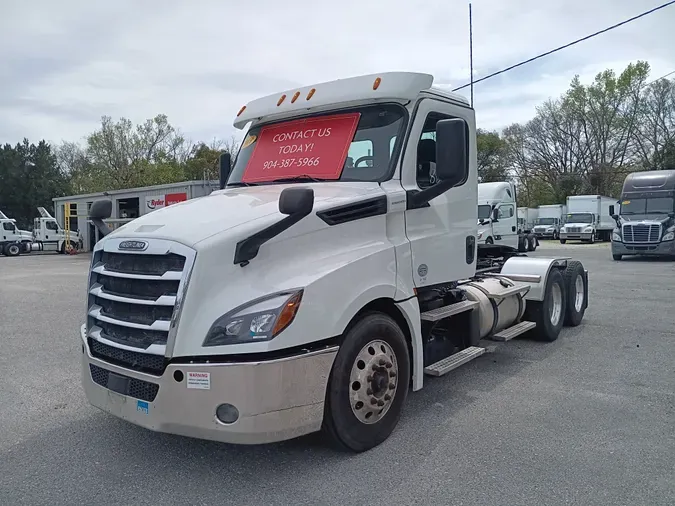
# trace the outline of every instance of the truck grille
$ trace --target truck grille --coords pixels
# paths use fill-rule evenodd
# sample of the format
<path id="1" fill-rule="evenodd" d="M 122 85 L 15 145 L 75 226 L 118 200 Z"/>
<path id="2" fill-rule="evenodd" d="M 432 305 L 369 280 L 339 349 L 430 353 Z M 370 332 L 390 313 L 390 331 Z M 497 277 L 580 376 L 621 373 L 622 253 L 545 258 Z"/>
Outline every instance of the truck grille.
<path id="1" fill-rule="evenodd" d="M 626 243 L 656 243 L 660 241 L 661 227 L 659 224 L 624 224 L 622 228 L 623 242 Z"/>
<path id="2" fill-rule="evenodd" d="M 567 228 L 567 232 L 576 233 L 580 233 L 582 229 L 578 227 L 569 227 L 571 228 Z"/>
<path id="3" fill-rule="evenodd" d="M 95 358 L 126 368 L 161 376 L 166 366 L 165 354 L 170 332 L 177 325 L 174 320 L 179 297 L 187 280 L 195 252 L 181 245 L 157 240 L 150 242 L 151 250 L 140 252 L 113 252 L 108 250 L 115 247 L 115 241 L 106 244 L 105 251 L 95 251 L 92 263 L 88 300 L 87 334 L 90 351 Z"/>

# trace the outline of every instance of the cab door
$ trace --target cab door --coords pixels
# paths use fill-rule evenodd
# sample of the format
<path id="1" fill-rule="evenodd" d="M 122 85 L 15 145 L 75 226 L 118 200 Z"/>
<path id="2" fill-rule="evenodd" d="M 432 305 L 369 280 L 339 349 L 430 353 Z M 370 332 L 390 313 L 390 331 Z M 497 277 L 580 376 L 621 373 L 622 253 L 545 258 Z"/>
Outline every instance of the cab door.
<path id="1" fill-rule="evenodd" d="M 515 213 L 515 205 L 510 203 L 506 203 L 504 204 L 500 204 L 495 210 L 496 221 L 493 221 L 493 229 L 495 236 L 495 243 L 517 248 L 518 244 L 517 233 L 517 219 Z"/>
<path id="2" fill-rule="evenodd" d="M 473 110 L 468 107 L 429 97 L 420 99 L 410 128 L 401 166 L 401 183 L 407 194 L 414 193 L 438 183 L 435 173 L 435 125 L 440 119 L 459 118 L 465 122 L 468 142 L 468 161 L 465 180 L 419 208 L 406 207 L 405 216 L 406 235 L 411 244 L 413 275 L 415 286 L 420 287 L 467 278 L 475 274 L 477 219 L 477 179 L 475 139 L 475 122 Z"/>

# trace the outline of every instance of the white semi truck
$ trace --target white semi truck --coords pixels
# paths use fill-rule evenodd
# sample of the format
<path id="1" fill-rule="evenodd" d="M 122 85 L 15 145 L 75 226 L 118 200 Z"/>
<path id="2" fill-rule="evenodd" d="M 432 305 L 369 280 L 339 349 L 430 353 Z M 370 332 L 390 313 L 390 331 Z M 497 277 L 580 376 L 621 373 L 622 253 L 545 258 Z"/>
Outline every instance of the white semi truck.
<path id="1" fill-rule="evenodd" d="M 479 244 L 500 244 L 514 248 L 521 252 L 528 251 L 534 251 L 538 245 L 536 237 L 532 234 L 518 229 L 518 218 L 516 210 L 516 186 L 510 182 L 478 183 L 478 231 L 477 240 Z"/>
<path id="2" fill-rule="evenodd" d="M 563 325 L 580 325 L 588 304 L 588 273 L 580 262 L 567 258 L 529 258 L 506 246 L 477 246 L 477 176 L 475 116 L 465 97 L 432 87 L 432 75 L 395 72 L 349 78 L 286 91 L 254 100 L 240 110 L 233 124 L 239 129 L 250 125 L 232 168 L 228 153 L 221 157 L 221 190 L 147 214 L 111 232 L 104 221 L 111 213 L 113 203 L 103 199 L 92 204 L 89 217 L 104 236 L 94 247 L 89 277 L 86 321 L 80 329 L 83 388 L 91 404 L 118 417 L 152 430 L 233 443 L 250 444 L 279 441 L 322 430 L 341 447 L 359 453 L 384 442 L 397 424 L 408 392 L 422 390 L 428 376 L 440 376 L 486 353 L 486 339 L 505 342 L 522 333 L 546 342 L 557 340 Z"/>
<path id="3" fill-rule="evenodd" d="M 538 214 L 533 231 L 537 238 L 551 238 L 555 240 L 559 238 L 560 229 L 564 223 L 564 217 L 567 213 L 566 206 L 562 204 L 553 204 L 551 205 L 540 205 L 538 209 Z"/>
<path id="4" fill-rule="evenodd" d="M 16 225 L 16 220 L 10 218 L 0 210 L 0 254 L 7 256 L 17 256 L 22 253 L 30 253 L 32 244 L 32 232 L 19 229 Z"/>
<path id="5" fill-rule="evenodd" d="M 568 240 L 578 240 L 593 243 L 597 240 L 604 241 L 610 240 L 615 223 L 610 214 L 610 207 L 617 203 L 617 199 L 598 195 L 567 196 L 567 212 L 564 225 L 560 230 L 559 236 L 561 244 L 565 244 Z"/>
<path id="6" fill-rule="evenodd" d="M 83 244 L 83 240 L 78 231 L 67 231 L 62 228 L 54 217 L 43 207 L 37 207 L 40 217 L 34 219 L 33 234 L 33 248 L 39 251 L 53 251 L 63 254 L 70 248 L 77 250 L 82 248 Z"/>

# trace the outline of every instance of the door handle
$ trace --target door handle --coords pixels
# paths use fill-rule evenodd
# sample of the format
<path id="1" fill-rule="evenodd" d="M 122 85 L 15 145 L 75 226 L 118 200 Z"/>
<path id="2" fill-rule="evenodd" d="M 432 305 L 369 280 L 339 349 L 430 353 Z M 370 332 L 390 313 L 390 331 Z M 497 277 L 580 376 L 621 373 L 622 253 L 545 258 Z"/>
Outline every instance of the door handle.
<path id="1" fill-rule="evenodd" d="M 514 226 L 512 226 L 512 231 L 516 232 L 514 231 L 516 231 L 516 227 Z"/>

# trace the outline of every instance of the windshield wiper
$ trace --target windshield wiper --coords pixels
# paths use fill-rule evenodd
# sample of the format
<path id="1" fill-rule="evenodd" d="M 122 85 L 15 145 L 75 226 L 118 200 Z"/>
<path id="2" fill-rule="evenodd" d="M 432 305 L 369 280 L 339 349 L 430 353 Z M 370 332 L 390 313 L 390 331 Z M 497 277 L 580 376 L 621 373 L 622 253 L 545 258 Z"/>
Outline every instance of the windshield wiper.
<path id="1" fill-rule="evenodd" d="M 315 178 L 309 175 L 299 175 L 297 176 L 293 176 L 284 178 L 280 178 L 272 180 L 271 182 L 277 183 L 302 181 L 319 182 L 328 181 L 328 179 Z"/>
<path id="2" fill-rule="evenodd" d="M 239 182 L 228 183 L 225 188 L 230 187 L 245 187 L 254 186 L 257 184 L 253 183 L 249 183 L 241 181 Z"/>

